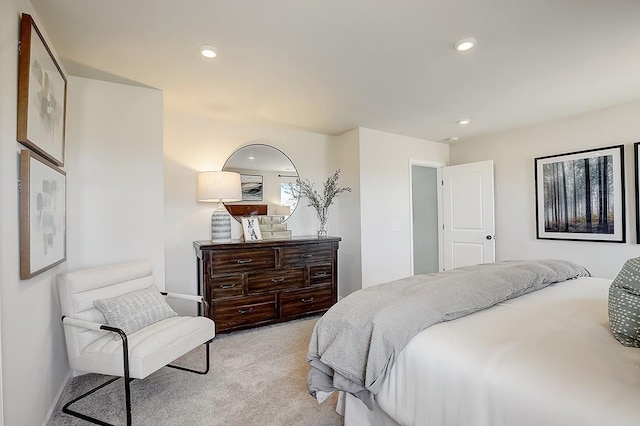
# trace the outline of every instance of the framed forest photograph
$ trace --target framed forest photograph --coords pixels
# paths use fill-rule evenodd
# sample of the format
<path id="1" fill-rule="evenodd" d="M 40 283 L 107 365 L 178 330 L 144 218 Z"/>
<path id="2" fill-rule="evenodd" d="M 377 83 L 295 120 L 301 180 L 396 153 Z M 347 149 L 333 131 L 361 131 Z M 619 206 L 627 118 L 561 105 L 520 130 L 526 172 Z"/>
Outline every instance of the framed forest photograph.
<path id="1" fill-rule="evenodd" d="M 624 160 L 624 145 L 536 158 L 535 163 L 537 239 L 542 239 L 614 242 L 625 242 Z"/>
<path id="2" fill-rule="evenodd" d="M 640 245 L 640 142 L 636 142 L 634 145 L 634 155 L 635 177 L 635 201 L 636 223 L 636 243 Z"/>

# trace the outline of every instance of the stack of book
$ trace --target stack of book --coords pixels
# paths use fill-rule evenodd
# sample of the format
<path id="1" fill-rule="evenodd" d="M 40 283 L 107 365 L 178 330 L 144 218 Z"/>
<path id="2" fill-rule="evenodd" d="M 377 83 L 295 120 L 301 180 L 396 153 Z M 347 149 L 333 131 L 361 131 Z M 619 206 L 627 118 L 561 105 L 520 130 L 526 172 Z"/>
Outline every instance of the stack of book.
<path id="1" fill-rule="evenodd" d="M 263 215 L 259 217 L 260 231 L 264 240 L 273 239 L 291 239 L 291 231 L 287 229 L 287 224 L 283 223 L 283 216 L 277 215 Z"/>

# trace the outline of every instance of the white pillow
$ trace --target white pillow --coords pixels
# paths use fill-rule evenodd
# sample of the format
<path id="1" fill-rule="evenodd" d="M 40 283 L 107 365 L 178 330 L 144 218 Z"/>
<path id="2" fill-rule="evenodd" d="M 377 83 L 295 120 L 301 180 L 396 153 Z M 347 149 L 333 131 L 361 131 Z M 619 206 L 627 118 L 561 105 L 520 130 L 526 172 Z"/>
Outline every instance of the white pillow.
<path id="1" fill-rule="evenodd" d="M 145 289 L 133 291 L 117 297 L 106 299 L 95 300 L 94 305 L 104 316 L 109 326 L 120 328 L 128 335 L 156 322 L 178 315 L 168 304 L 155 286 L 152 286 Z M 116 334 L 115 339 L 121 338 L 119 334 Z"/>

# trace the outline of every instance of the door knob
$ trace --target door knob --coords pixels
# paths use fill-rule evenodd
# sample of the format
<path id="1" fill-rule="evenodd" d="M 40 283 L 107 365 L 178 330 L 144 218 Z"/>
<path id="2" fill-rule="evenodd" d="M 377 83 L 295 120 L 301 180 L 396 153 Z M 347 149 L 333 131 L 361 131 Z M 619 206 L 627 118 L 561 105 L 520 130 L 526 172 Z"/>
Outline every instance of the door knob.
<path id="1" fill-rule="evenodd" d="M 487 240 L 491 240 L 493 237 L 491 235 L 487 235 L 486 238 Z"/>

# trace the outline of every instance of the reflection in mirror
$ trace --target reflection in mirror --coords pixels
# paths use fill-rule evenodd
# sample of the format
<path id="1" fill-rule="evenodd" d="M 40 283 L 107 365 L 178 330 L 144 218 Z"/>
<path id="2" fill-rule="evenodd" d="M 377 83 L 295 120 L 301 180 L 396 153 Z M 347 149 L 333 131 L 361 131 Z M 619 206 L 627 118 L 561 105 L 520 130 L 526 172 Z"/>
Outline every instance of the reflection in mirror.
<path id="1" fill-rule="evenodd" d="M 295 185 L 298 177 L 298 172 L 291 160 L 281 150 L 265 144 L 252 144 L 240 148 L 229 157 L 223 167 L 222 171 L 234 171 L 241 175 L 243 197 L 241 202 L 225 203 L 227 209 L 236 220 L 240 221 L 240 216 L 254 214 L 282 215 L 285 221 L 292 214 L 298 204 L 298 198 L 292 196 L 288 191 L 289 185 Z"/>

